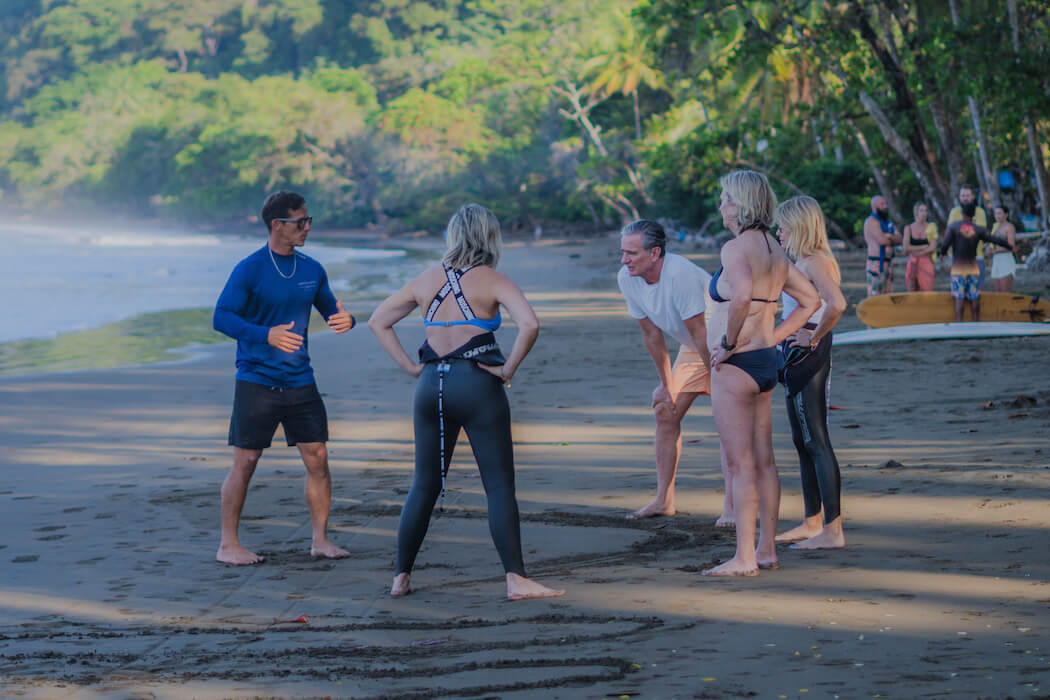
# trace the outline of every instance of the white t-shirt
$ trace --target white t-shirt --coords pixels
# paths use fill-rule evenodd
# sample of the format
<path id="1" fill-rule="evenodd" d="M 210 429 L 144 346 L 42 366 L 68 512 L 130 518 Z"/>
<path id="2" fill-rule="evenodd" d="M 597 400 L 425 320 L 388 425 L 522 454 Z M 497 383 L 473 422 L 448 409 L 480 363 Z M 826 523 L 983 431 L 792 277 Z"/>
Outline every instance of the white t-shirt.
<path id="1" fill-rule="evenodd" d="M 659 281 L 649 285 L 641 276 L 631 276 L 624 265 L 619 271 L 617 279 L 619 287 L 626 301 L 629 315 L 636 319 L 648 318 L 659 328 L 687 348 L 699 351 L 683 320 L 705 313 L 705 294 L 711 275 L 682 256 L 666 252 Z"/>

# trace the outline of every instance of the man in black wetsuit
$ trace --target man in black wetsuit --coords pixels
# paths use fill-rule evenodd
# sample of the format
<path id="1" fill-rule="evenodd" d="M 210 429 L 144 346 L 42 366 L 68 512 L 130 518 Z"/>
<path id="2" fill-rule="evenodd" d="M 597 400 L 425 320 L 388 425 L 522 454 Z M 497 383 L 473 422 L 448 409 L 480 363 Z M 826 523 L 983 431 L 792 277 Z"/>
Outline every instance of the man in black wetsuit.
<path id="1" fill-rule="evenodd" d="M 962 323 L 964 303 L 970 301 L 973 322 L 979 321 L 980 271 L 977 262 L 977 249 L 981 241 L 993 242 L 1009 249 L 1013 249 L 1008 240 L 989 234 L 986 228 L 975 223 L 974 216 L 977 207 L 974 201 L 962 204 L 962 220 L 949 224 L 944 237 L 939 247 L 939 251 L 942 256 L 950 249 L 952 250 L 951 285 L 951 293 L 954 300 L 956 320 Z"/>

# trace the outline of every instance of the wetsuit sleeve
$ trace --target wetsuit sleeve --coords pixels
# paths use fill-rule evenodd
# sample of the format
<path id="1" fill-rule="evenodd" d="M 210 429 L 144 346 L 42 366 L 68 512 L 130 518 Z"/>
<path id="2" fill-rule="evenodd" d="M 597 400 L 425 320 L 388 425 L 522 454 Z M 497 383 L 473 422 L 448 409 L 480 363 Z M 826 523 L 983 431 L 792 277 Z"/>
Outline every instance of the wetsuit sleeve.
<path id="1" fill-rule="evenodd" d="M 944 236 L 940 243 L 939 250 L 939 255 L 944 256 L 951 246 L 954 240 L 954 235 L 955 229 L 954 225 L 949 225 L 947 228 Z"/>
<path id="2" fill-rule="evenodd" d="M 233 339 L 265 344 L 268 340 L 269 328 L 253 324 L 243 318 L 250 296 L 250 277 L 244 265 L 238 265 L 232 273 L 219 297 L 213 316 L 213 328 Z"/>
<path id="3" fill-rule="evenodd" d="M 314 305 L 325 319 L 338 312 L 337 305 L 337 301 L 330 287 L 326 271 L 322 268 L 319 282 L 316 294 L 313 302 Z"/>

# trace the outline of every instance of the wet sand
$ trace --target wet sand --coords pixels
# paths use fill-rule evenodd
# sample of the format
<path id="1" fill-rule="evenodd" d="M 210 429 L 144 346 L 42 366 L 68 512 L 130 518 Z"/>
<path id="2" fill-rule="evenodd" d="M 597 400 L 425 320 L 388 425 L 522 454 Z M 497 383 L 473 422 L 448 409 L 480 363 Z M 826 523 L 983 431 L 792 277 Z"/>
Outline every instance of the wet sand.
<path id="1" fill-rule="evenodd" d="M 485 519 L 483 490 L 464 438 L 453 462 L 444 512 L 434 518 L 406 599 L 389 599 L 397 519 L 412 474 L 411 380 L 396 369 L 363 325 L 345 336 L 317 333 L 310 345 L 331 421 L 332 539 L 353 553 L 346 561 L 311 560 L 299 455 L 279 438 L 263 458 L 249 492 L 241 529 L 243 543 L 268 557 L 261 566 L 238 568 L 216 564 L 219 488 L 231 458 L 225 439 L 233 386 L 232 342 L 194 363 L 0 379 L 0 526 L 0 695 L 7 697 L 307 697 L 410 698 L 1036 697 L 1050 695 L 1050 508 L 1050 380 L 1045 376 L 1050 337 L 857 345 L 835 350 L 830 425 L 843 473 L 846 550 L 805 552 L 779 547 L 782 569 L 744 580 L 704 579 L 698 571 L 733 554 L 733 533 L 714 529 L 722 498 L 717 439 L 708 399 L 700 399 L 686 418 L 676 517 L 634 522 L 623 516 L 650 501 L 653 490 L 651 393 L 656 373 L 616 290 L 617 238 L 573 242 L 509 245 L 502 268 L 522 283 L 542 319 L 541 338 L 510 388 L 526 561 L 531 576 L 569 592 L 561 599 L 509 603 Z M 774 402 L 775 448 L 783 484 L 781 530 L 796 525 L 802 510 L 796 459 L 779 390 Z M 855 303 L 863 293 L 860 255 L 843 255 L 847 297 Z M 422 325 L 405 322 L 402 339 L 413 348 L 422 338 Z M 707 269 L 717 267 L 714 256 L 684 249 Z M 860 327 L 851 316 L 839 328 Z"/>

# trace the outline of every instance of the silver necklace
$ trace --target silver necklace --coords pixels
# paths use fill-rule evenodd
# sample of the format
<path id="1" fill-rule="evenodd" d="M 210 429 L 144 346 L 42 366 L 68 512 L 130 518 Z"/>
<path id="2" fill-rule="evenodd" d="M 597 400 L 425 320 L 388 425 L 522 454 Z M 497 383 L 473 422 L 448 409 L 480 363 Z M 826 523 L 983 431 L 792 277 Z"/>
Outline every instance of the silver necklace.
<path id="1" fill-rule="evenodd" d="M 288 276 L 284 275 L 277 264 L 273 254 L 272 249 L 267 246 L 273 265 L 280 276 L 284 279 L 291 279 L 295 274 L 297 266 L 297 259 L 293 250 L 292 257 L 293 255 L 293 270 Z"/>

